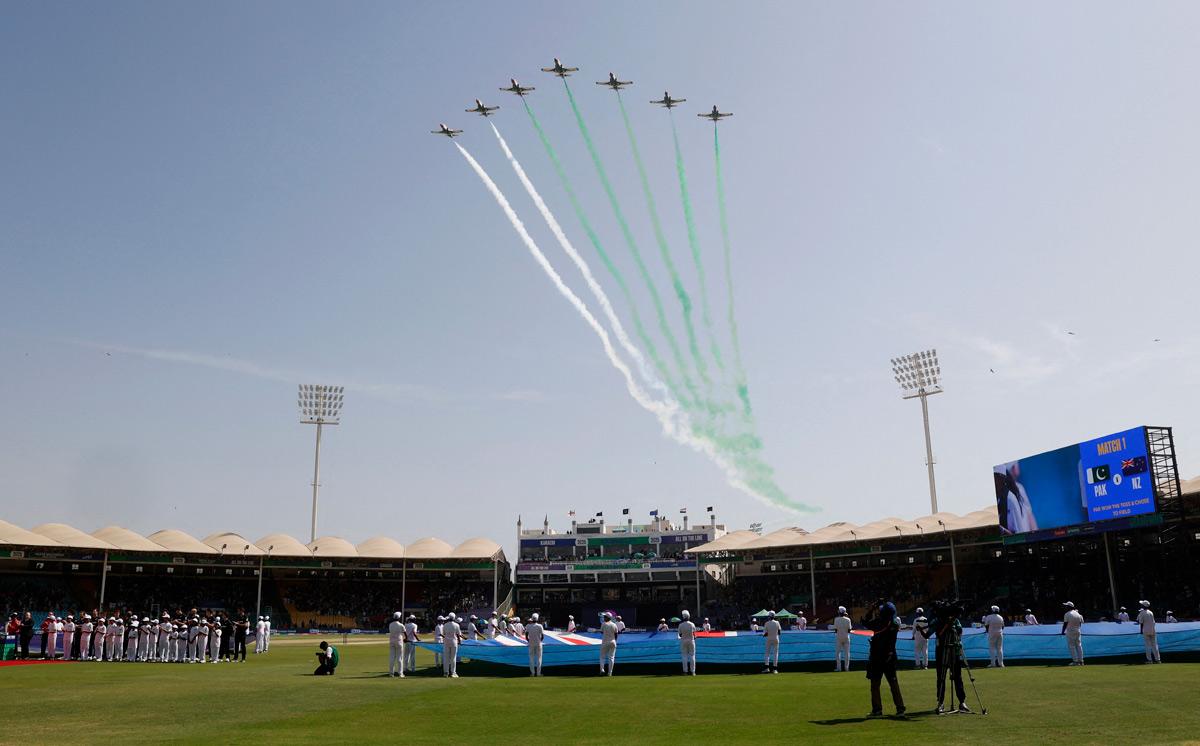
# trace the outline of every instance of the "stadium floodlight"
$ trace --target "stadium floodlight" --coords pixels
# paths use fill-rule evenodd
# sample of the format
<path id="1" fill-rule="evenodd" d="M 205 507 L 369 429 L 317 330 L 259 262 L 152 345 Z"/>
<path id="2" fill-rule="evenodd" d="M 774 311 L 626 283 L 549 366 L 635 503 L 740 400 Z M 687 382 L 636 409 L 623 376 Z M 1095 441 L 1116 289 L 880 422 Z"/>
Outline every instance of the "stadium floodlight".
<path id="1" fill-rule="evenodd" d="M 919 398 L 921 402 L 927 458 L 927 465 L 932 514 L 938 513 L 934 468 L 927 401 L 928 396 L 942 392 L 940 366 L 935 348 L 891 359 L 894 376 L 902 391 L 902 399 Z"/>
<path id="2" fill-rule="evenodd" d="M 322 428 L 326 425 L 338 425 L 344 398 L 344 387 L 339 386 L 300 384 L 298 394 L 298 405 L 302 423 L 316 425 L 316 443 L 315 447 L 310 542 L 315 541 L 316 532 L 319 478 L 319 462 Z"/>

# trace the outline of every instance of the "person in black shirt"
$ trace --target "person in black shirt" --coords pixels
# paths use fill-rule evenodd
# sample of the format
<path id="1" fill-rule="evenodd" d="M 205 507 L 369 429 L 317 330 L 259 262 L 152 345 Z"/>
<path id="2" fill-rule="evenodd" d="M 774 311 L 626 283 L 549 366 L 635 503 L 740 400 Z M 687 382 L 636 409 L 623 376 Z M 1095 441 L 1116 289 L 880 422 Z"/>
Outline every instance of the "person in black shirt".
<path id="1" fill-rule="evenodd" d="M 961 640 L 962 628 L 960 619 L 961 609 L 957 604 L 950 604 L 935 610 L 937 615 L 934 626 L 936 633 L 937 678 L 937 714 L 945 714 L 944 699 L 946 691 L 946 678 L 948 674 L 954 689 L 953 695 L 958 697 L 958 712 L 969 713 L 970 709 L 965 702 L 966 695 L 962 677 L 963 655 Z"/>
<path id="2" fill-rule="evenodd" d="M 227 616 L 222 619 L 222 637 L 220 657 L 225 660 L 231 660 L 232 654 L 234 647 L 234 636 L 235 626 L 233 620 Z"/>
<path id="3" fill-rule="evenodd" d="M 34 624 L 31 612 L 26 611 L 20 625 L 19 638 L 20 659 L 29 659 L 29 650 L 31 641 L 34 634 Z"/>
<path id="4" fill-rule="evenodd" d="M 873 631 L 870 643 L 867 677 L 871 684 L 871 717 L 882 716 L 881 687 L 881 679 L 886 678 L 888 683 L 897 715 L 903 715 L 906 711 L 896 672 L 897 659 L 895 649 L 897 636 L 900 627 L 895 608 L 891 602 L 881 600 L 863 621 L 864 626 Z"/>
<path id="5" fill-rule="evenodd" d="M 246 661 L 246 644 L 247 634 L 249 627 L 249 622 L 244 609 L 239 608 L 236 619 L 234 623 L 234 643 L 233 660 L 238 662 L 240 654 L 240 662 Z"/>

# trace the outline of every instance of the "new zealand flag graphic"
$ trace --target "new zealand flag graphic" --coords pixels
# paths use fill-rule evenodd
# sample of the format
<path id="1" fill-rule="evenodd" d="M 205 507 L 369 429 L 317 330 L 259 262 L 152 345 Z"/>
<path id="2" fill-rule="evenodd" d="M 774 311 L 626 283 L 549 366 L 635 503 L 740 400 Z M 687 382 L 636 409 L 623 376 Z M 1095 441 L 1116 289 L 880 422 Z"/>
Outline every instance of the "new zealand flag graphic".
<path id="1" fill-rule="evenodd" d="M 1121 471 L 1124 476 L 1128 476 L 1140 474 L 1147 471 L 1147 459 L 1143 456 L 1138 456 L 1131 459 L 1123 459 L 1121 463 Z"/>

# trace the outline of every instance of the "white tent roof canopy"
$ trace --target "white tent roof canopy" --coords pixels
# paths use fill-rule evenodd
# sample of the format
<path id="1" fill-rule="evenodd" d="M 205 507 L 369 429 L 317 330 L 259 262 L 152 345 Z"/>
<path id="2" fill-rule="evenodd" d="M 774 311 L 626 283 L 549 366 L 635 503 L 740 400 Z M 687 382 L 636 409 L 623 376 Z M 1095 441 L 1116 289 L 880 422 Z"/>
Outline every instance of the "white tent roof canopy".
<path id="1" fill-rule="evenodd" d="M 320 537 L 307 546 L 292 536 L 281 533 L 269 534 L 253 542 L 236 532 L 216 532 L 200 540 L 179 529 L 165 529 L 143 536 L 129 529 L 112 525 L 87 533 L 64 523 L 45 523 L 28 530 L 0 519 L 0 545 L 34 547 L 62 547 L 122 551 L 257 557 L 266 555 L 273 557 L 403 559 L 448 560 L 505 560 L 503 548 L 494 541 L 479 537 L 469 539 L 456 546 L 434 537 L 421 538 L 407 547 L 387 536 L 375 536 L 355 545 L 344 538 L 333 536 Z"/>

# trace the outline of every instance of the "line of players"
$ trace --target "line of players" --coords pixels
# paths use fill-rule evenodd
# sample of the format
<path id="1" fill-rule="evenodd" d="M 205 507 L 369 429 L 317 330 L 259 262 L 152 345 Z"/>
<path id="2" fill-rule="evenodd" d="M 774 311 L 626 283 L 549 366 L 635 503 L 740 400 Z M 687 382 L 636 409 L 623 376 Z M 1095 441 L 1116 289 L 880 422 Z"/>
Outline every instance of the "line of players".
<path id="1" fill-rule="evenodd" d="M 62 640 L 63 660 L 115 662 L 182 662 L 191 663 L 244 662 L 249 621 L 242 612 L 237 619 L 217 616 L 201 616 L 193 608 L 191 615 L 174 620 L 165 611 L 157 621 L 131 614 L 128 619 L 118 616 L 93 618 L 91 614 L 83 614 L 81 622 L 77 624 L 72 613 L 57 619 L 52 612 L 43 622 L 43 658 L 56 658 L 58 643 Z M 255 628 L 255 653 L 266 653 L 269 648 L 271 629 L 269 616 L 260 616 Z"/>

